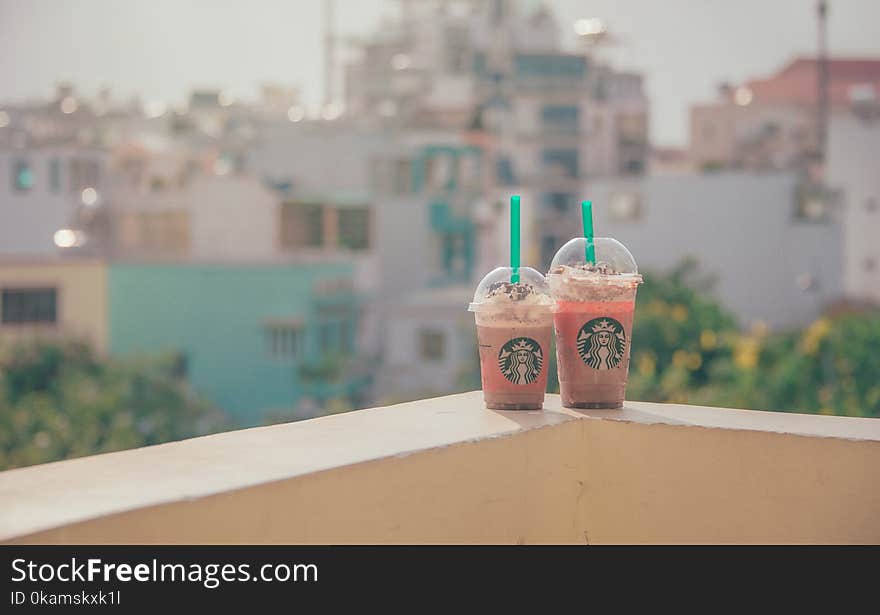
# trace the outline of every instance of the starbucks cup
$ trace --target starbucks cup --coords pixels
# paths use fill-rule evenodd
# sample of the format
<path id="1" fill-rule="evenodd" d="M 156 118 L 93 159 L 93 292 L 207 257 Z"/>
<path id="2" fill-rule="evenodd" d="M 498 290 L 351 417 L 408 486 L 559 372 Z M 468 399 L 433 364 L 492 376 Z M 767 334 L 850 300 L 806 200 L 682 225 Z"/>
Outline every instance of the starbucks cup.
<path id="1" fill-rule="evenodd" d="M 559 249 L 553 260 L 547 280 L 556 303 L 554 310 L 558 371 L 562 404 L 571 408 L 620 408 L 623 404 L 627 382 L 636 291 L 642 280 L 632 254 L 617 240 L 610 238 L 593 238 L 594 262 L 586 262 L 587 238 L 574 238 Z"/>
<path id="2" fill-rule="evenodd" d="M 519 282 L 510 282 L 514 270 L 508 267 L 499 267 L 485 276 L 478 286 L 468 309 L 475 314 L 483 393 L 487 408 L 503 410 L 536 410 L 542 408 L 547 382 L 547 361 L 553 321 L 552 302 L 544 276 L 536 270 L 525 267 L 518 267 Z"/>

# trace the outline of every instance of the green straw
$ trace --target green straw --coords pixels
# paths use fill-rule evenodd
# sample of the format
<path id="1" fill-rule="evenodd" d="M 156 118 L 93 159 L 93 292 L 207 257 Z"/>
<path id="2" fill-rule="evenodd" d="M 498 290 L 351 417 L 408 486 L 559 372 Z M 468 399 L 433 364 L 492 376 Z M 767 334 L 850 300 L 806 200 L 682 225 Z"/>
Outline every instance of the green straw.
<path id="1" fill-rule="evenodd" d="M 591 201 L 582 201 L 582 214 L 583 232 L 586 239 L 585 257 L 587 263 L 592 264 L 596 263 L 595 255 L 594 236 L 592 210 L 592 205 Z"/>
<path id="2" fill-rule="evenodd" d="M 520 196 L 515 195 L 510 198 L 511 209 L 510 216 L 510 260 L 512 272 L 510 278 L 510 283 L 518 283 L 520 280 L 519 270 L 520 264 Z"/>

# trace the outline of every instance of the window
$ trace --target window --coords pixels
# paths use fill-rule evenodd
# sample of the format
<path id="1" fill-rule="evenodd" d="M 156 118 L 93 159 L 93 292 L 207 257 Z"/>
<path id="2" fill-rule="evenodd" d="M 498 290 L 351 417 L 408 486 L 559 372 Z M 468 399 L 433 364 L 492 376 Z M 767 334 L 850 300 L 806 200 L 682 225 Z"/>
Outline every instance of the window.
<path id="1" fill-rule="evenodd" d="M 188 250 L 190 243 L 189 231 L 190 227 L 189 214 L 183 211 L 162 211 L 158 212 L 126 212 L 120 215 L 118 223 L 118 239 L 120 247 L 132 251 L 161 252 L 167 254 L 182 254 Z"/>
<path id="2" fill-rule="evenodd" d="M 543 202 L 546 209 L 559 213 L 566 213 L 572 209 L 572 205 L 575 201 L 575 195 L 570 193 L 558 192 L 550 192 L 543 195 Z"/>
<path id="3" fill-rule="evenodd" d="M 500 157 L 497 161 L 497 181 L 502 186 L 511 186 L 516 184 L 515 176 L 511 159 L 508 157 Z"/>
<path id="4" fill-rule="evenodd" d="M 426 168 L 426 174 L 427 186 L 432 189 L 443 189 L 448 187 L 453 180 L 452 174 L 453 170 L 453 161 L 451 157 L 446 155 L 432 155 L 427 159 Z"/>
<path id="5" fill-rule="evenodd" d="M 341 336 L 342 328 L 339 321 L 327 321 L 319 325 L 319 346 L 322 354 L 326 354 L 340 351 L 343 347 Z"/>
<path id="6" fill-rule="evenodd" d="M 579 117 L 580 111 L 578 106 L 574 105 L 547 105 L 542 108 L 541 115 L 542 125 L 545 130 L 554 132 L 575 133 L 579 130 Z"/>
<path id="7" fill-rule="evenodd" d="M 3 289 L 2 294 L 2 316 L 0 320 L 3 324 L 44 323 L 55 323 L 57 318 L 57 292 L 55 288 L 36 288 L 34 289 Z"/>
<path id="8" fill-rule="evenodd" d="M 344 320 L 339 323 L 340 342 L 343 352 L 348 353 L 352 353 L 354 350 L 353 344 L 354 340 L 352 322 L 349 320 Z"/>
<path id="9" fill-rule="evenodd" d="M 370 249 L 372 213 L 371 208 L 367 206 L 336 207 L 320 203 L 284 202 L 280 211 L 281 224 L 280 235 L 281 248 L 286 249 L 313 248 L 342 248 L 361 251 Z"/>
<path id="10" fill-rule="evenodd" d="M 34 174 L 28 161 L 23 159 L 18 159 L 13 163 L 12 172 L 12 182 L 14 190 L 21 192 L 29 191 L 34 186 Z"/>
<path id="11" fill-rule="evenodd" d="M 70 162 L 70 188 L 71 192 L 78 193 L 84 189 L 90 187 L 97 188 L 99 181 L 99 169 L 97 161 L 89 159 L 72 159 Z"/>
<path id="12" fill-rule="evenodd" d="M 617 115 L 618 131 L 619 141 L 624 144 L 635 144 L 639 145 L 647 143 L 647 119 L 645 114 L 641 113 L 627 113 Z"/>
<path id="13" fill-rule="evenodd" d="M 473 155 L 464 155 L 459 158 L 458 173 L 458 177 L 459 187 L 465 189 L 474 189 L 479 187 L 479 160 Z"/>
<path id="14" fill-rule="evenodd" d="M 460 74 L 466 71 L 468 67 L 468 61 L 469 31 L 467 27 L 455 26 L 448 26 L 445 31 L 445 38 L 447 70 L 452 74 Z"/>
<path id="15" fill-rule="evenodd" d="M 294 359 L 300 355 L 302 343 L 302 330 L 300 325 L 278 324 L 265 326 L 265 341 L 266 353 L 270 358 L 278 360 L 289 360 Z"/>
<path id="16" fill-rule="evenodd" d="M 49 183 L 51 192 L 58 193 L 61 189 L 61 166 L 59 158 L 52 158 L 49 163 Z"/>
<path id="17" fill-rule="evenodd" d="M 440 361 L 444 359 L 446 354 L 445 343 L 445 334 L 441 331 L 425 329 L 420 331 L 419 340 L 419 350 L 421 359 L 428 361 Z"/>
<path id="18" fill-rule="evenodd" d="M 469 275 L 470 263 L 469 255 L 470 250 L 468 237 L 465 233 L 455 232 L 446 232 L 441 234 L 442 265 L 443 271 L 447 276 L 454 277 L 461 277 Z"/>
<path id="19" fill-rule="evenodd" d="M 325 242 L 324 233 L 324 207 L 321 205 L 309 205 L 304 208 L 303 214 L 303 218 L 305 234 L 305 245 L 309 246 L 318 247 L 323 246 Z"/>
<path id="20" fill-rule="evenodd" d="M 350 250 L 367 250 L 370 246 L 370 210 L 366 207 L 348 207 L 339 209 L 337 217 L 339 245 Z"/>
<path id="21" fill-rule="evenodd" d="M 613 221 L 620 222 L 631 222 L 641 219 L 642 207 L 641 197 L 638 193 L 627 191 L 621 191 L 613 194 L 610 203 L 610 216 Z"/>
<path id="22" fill-rule="evenodd" d="M 803 192 L 798 199 L 796 217 L 801 220 L 812 222 L 822 222 L 826 220 L 828 216 L 828 204 L 824 196 L 817 192 Z"/>
<path id="23" fill-rule="evenodd" d="M 645 168 L 644 160 L 639 158 L 625 159 L 621 165 L 621 174 L 628 175 L 639 175 L 644 173 L 644 166 Z"/>
<path id="24" fill-rule="evenodd" d="M 540 258 L 542 271 L 547 271 L 550 267 L 553 258 L 559 248 L 564 242 L 561 238 L 554 235 L 546 235 L 541 238 Z"/>
<path id="25" fill-rule="evenodd" d="M 412 192 L 412 164 L 410 160 L 406 159 L 402 159 L 393 161 L 393 170 L 392 174 L 393 180 L 393 193 L 399 195 L 404 194 L 408 194 Z"/>
<path id="26" fill-rule="evenodd" d="M 568 56 L 555 54 L 518 54 L 515 58 L 515 68 L 517 77 L 524 78 L 556 79 L 577 80 L 582 79 L 586 73 L 586 58 L 578 55 L 572 55 Z"/>
<path id="27" fill-rule="evenodd" d="M 309 247 L 319 248 L 324 246 L 324 205 L 312 203 L 290 202 L 284 202 L 280 211 L 281 220 L 281 247 L 287 249 Z"/>
<path id="28" fill-rule="evenodd" d="M 555 172 L 560 176 L 571 178 L 576 178 L 579 174 L 579 152 L 575 149 L 545 149 L 542 153 L 542 159 L 545 169 Z"/>

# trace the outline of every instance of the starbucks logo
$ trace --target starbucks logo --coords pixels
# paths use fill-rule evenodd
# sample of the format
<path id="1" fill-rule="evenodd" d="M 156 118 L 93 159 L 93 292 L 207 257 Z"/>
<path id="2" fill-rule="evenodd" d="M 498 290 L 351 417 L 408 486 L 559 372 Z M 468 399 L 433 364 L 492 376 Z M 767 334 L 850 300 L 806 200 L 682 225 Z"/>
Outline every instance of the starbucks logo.
<path id="1" fill-rule="evenodd" d="M 594 319 L 584 324 L 579 333 L 577 340 L 577 349 L 580 356 L 586 365 L 594 369 L 603 370 L 617 369 L 623 359 L 626 351 L 627 341 L 624 329 L 620 322 L 612 318 L 603 317 Z"/>
<path id="2" fill-rule="evenodd" d="M 543 357 L 541 347 L 535 340 L 525 337 L 511 339 L 505 343 L 500 350 L 498 358 L 498 364 L 501 372 L 507 380 L 515 384 L 525 385 L 536 381 L 541 371 L 543 363 Z"/>

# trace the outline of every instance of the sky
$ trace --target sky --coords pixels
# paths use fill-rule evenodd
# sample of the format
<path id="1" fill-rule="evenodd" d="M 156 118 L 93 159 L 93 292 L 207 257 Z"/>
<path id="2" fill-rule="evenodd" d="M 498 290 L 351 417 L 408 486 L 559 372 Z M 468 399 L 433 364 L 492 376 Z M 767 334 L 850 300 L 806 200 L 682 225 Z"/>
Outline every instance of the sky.
<path id="1" fill-rule="evenodd" d="M 270 82 L 298 86 L 307 105 L 319 103 L 323 89 L 321 0 L 0 0 L 0 102 L 50 96 L 56 82 L 69 80 L 87 97 L 106 84 L 119 99 L 139 94 L 143 100 L 183 101 L 192 87 L 214 87 L 228 90 L 241 97 L 254 97 L 261 83 Z M 651 130 L 655 145 L 679 146 L 686 144 L 688 104 L 713 98 L 720 81 L 734 82 L 774 72 L 796 55 L 814 54 L 816 45 L 815 0 L 547 0 L 560 22 L 568 44 L 573 42 L 572 23 L 582 17 L 602 17 L 621 42 L 602 53 L 618 68 L 643 72 L 652 105 Z M 832 54 L 843 56 L 880 56 L 880 0 L 830 0 L 829 43 Z M 337 0 L 337 28 L 349 40 L 369 34 L 388 16 L 396 14 L 398 4 L 392 0 Z"/>

